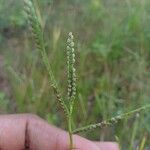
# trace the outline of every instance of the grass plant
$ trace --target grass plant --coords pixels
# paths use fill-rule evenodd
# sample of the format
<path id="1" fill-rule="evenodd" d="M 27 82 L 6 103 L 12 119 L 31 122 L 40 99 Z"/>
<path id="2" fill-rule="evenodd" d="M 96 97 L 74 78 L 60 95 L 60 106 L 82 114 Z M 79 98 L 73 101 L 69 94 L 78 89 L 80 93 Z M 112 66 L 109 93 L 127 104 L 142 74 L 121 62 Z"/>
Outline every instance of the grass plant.
<path id="1" fill-rule="evenodd" d="M 49 77 L 49 82 L 54 91 L 54 93 L 61 109 L 62 109 L 65 116 L 68 128 L 69 137 L 70 141 L 69 140 L 70 145 L 69 149 L 72 150 L 74 149 L 73 138 L 73 134 L 80 133 L 78 132 L 90 131 L 96 128 L 102 128 L 108 126 L 110 126 L 127 117 L 133 114 L 140 112 L 140 111 L 150 107 L 150 104 L 141 107 L 122 114 L 116 116 L 109 119 L 110 120 L 103 121 L 99 123 L 91 124 L 81 128 L 73 129 L 73 124 L 72 126 L 73 120 L 73 114 L 77 112 L 74 111 L 74 104 L 77 100 L 76 93 L 76 79 L 75 58 L 74 37 L 71 31 L 68 35 L 66 51 L 67 61 L 67 81 L 68 85 L 67 92 L 67 98 L 64 98 L 61 93 L 59 86 L 52 70 L 51 64 L 49 63 L 49 59 L 47 54 L 46 51 L 46 47 L 45 43 L 43 27 L 41 23 L 41 16 L 39 19 L 39 12 L 38 8 L 36 8 L 36 6 L 32 0 L 24 0 L 25 4 L 25 9 L 24 9 L 27 15 L 28 20 L 33 37 L 35 41 L 36 47 L 38 49 L 41 54 L 43 62 L 47 70 Z M 141 150 L 145 142 L 144 138 L 141 144 Z M 106 70 L 107 68 L 107 63 L 106 65 Z M 38 10 L 38 15 L 37 13 L 36 9 L 37 11 Z"/>

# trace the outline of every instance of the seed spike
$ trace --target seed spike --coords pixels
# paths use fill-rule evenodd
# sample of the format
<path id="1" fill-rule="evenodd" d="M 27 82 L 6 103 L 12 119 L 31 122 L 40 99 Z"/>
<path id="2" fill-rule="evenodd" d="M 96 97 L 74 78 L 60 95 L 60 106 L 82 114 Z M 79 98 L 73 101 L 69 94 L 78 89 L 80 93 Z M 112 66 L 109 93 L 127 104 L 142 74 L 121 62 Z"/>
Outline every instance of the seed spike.
<path id="1" fill-rule="evenodd" d="M 74 66 L 75 62 L 75 56 L 74 47 L 74 43 L 73 41 L 74 37 L 71 31 L 68 35 L 67 44 L 67 65 L 68 81 L 68 100 L 71 101 L 69 100 L 73 101 L 75 99 L 76 89 L 76 75 L 75 73 L 76 71 Z"/>
<path id="2" fill-rule="evenodd" d="M 44 31 L 43 33 L 42 27 L 39 21 L 39 19 L 36 13 L 35 8 L 33 4 L 32 0 L 24 0 L 25 9 L 24 7 L 24 9 L 27 15 L 28 20 L 31 30 L 32 35 L 35 41 L 36 48 L 39 50 L 42 56 L 42 59 L 48 72 L 50 83 L 50 84 L 54 90 L 54 92 L 56 96 L 57 100 L 60 105 L 60 106 L 64 112 L 67 117 L 68 117 L 68 110 L 61 95 L 61 94 L 56 81 L 52 71 L 46 51 L 45 46 L 44 35 Z"/>
<path id="3" fill-rule="evenodd" d="M 73 133 L 74 134 L 81 132 L 95 130 L 93 129 L 106 127 L 117 123 L 118 123 L 118 121 L 124 118 L 133 114 L 141 111 L 146 109 L 150 107 L 150 105 L 146 105 L 146 106 L 141 107 L 131 111 L 123 114 L 121 115 L 115 116 L 117 117 L 112 117 L 112 118 L 106 121 L 103 121 L 100 123 L 88 125 L 84 127 L 79 128 L 74 130 Z"/>

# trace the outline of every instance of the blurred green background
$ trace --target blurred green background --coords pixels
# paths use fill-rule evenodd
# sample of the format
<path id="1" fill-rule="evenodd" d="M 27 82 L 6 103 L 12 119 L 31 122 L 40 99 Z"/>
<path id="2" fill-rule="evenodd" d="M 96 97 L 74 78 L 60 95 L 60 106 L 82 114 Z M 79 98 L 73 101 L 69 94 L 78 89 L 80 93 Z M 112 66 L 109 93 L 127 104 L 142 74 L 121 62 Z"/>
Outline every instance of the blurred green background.
<path id="1" fill-rule="evenodd" d="M 66 52 L 65 54 L 67 34 L 71 31 L 74 33 L 76 46 L 76 63 L 78 83 L 74 119 L 74 126 L 77 127 L 95 122 L 99 122 L 121 113 L 131 110 L 150 103 L 150 11 L 150 0 L 56 0 L 34 0 L 36 5 L 41 11 L 41 21 L 45 31 L 47 52 L 55 75 L 62 90 L 63 95 L 66 96 Z M 48 81 L 48 75 L 38 52 L 33 44 L 33 40 L 29 32 L 27 22 L 23 10 L 23 1 L 19 0 L 0 0 L 0 110 L 1 114 L 6 113 L 34 113 L 46 119 L 51 123 L 65 129 L 65 123 L 64 118 L 59 110 L 55 97 Z M 150 110 L 146 110 L 138 115 L 134 115 L 109 128 L 99 129 L 93 132 L 81 134 L 93 140 L 117 140 L 120 144 L 120 149 L 137 150 L 150 150 Z"/>

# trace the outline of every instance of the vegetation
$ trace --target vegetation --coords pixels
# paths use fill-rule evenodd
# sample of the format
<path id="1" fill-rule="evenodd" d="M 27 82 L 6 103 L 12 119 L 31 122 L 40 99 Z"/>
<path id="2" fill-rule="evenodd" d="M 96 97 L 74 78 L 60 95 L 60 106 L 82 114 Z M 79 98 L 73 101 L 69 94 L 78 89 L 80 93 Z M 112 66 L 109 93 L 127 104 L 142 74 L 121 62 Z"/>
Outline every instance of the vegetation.
<path id="1" fill-rule="evenodd" d="M 39 50 L 44 49 L 41 54 L 45 57 L 45 52 L 50 54 L 44 60 L 49 73 L 49 66 L 47 66 L 49 61 L 53 64 L 51 67 L 54 71 L 54 75 L 50 74 L 51 80 L 55 81 L 52 77 L 59 75 L 58 80 L 62 87 L 61 91 L 65 92 L 66 88 L 64 80 L 65 76 L 64 59 L 64 51 L 59 50 L 64 48 L 63 34 L 70 30 L 76 31 L 73 33 L 79 33 L 78 38 L 78 43 L 75 49 L 77 49 L 77 60 L 78 72 L 77 79 L 80 77 L 81 79 L 76 81 L 78 82 L 76 98 L 73 116 L 72 124 L 74 129 L 76 123 L 88 124 L 92 122 L 100 122 L 103 120 L 107 120 L 113 116 L 120 116 L 122 113 L 144 105 L 149 105 L 149 72 L 148 68 L 149 64 L 149 53 L 148 49 L 149 45 L 149 31 L 148 26 L 149 22 L 148 17 L 148 7 L 149 3 L 148 0 L 142 1 L 126 1 L 121 2 L 113 0 L 112 2 L 93 0 L 95 1 L 89 1 L 89 5 L 84 1 L 68 1 L 61 2 L 57 1 L 48 5 L 48 1 L 39 1 L 40 6 L 49 11 L 52 17 L 43 14 L 44 20 L 40 19 L 42 18 L 38 10 L 36 10 L 38 21 L 40 25 L 40 29 L 45 29 L 46 40 L 50 36 L 51 40 L 46 42 L 42 47 L 42 48 L 37 45 Z M 25 41 L 21 43 L 16 37 L 20 50 L 24 45 L 26 50 L 20 52 L 15 45 L 17 57 L 15 56 L 15 63 L 10 67 L 12 57 L 11 50 L 14 43 L 6 43 L 8 51 L 5 52 L 7 71 L 12 74 L 9 76 L 12 90 L 12 99 L 16 105 L 16 112 L 33 112 L 64 128 L 65 124 L 61 122 L 60 114 L 57 113 L 54 106 L 55 104 L 55 98 L 49 93 L 48 78 L 49 74 L 45 70 L 40 57 L 33 47 L 30 49 L 30 43 L 27 36 L 22 35 L 18 36 L 23 38 Z M 116 134 L 117 139 L 123 149 L 125 144 L 129 145 L 128 149 L 135 149 L 135 147 L 139 147 L 139 149 L 143 149 L 149 146 L 149 124 L 150 120 L 148 116 L 149 111 L 145 110 L 139 117 L 132 118 L 132 121 L 127 118 L 117 125 L 112 127 L 109 132 L 104 129 L 100 132 L 101 139 L 107 139 L 111 140 L 110 135 L 114 136 Z M 99 134 L 92 134 L 84 133 L 88 136 L 95 139 L 99 137 Z M 58 95 L 59 94 L 55 82 L 53 87 Z M 44 39 L 37 39 L 36 44 L 40 42 Z M 66 8 L 73 8 L 73 10 L 66 10 Z M 58 102 L 65 102 L 60 100 L 58 96 Z M 11 42 L 7 39 L 3 39 L 7 42 Z M 125 133 L 132 133 L 132 136 L 129 135 Z M 68 14 L 68 17 L 62 17 Z M 51 35 L 48 34 L 48 29 L 51 34 Z M 115 121 L 113 118 L 109 121 Z M 74 13 L 66 13 L 70 11 Z M 82 116 L 78 115 L 82 112 Z M 64 14 L 61 13 L 65 10 Z M 75 7 L 79 5 L 81 7 Z M 77 132 L 78 130 L 73 131 Z"/>

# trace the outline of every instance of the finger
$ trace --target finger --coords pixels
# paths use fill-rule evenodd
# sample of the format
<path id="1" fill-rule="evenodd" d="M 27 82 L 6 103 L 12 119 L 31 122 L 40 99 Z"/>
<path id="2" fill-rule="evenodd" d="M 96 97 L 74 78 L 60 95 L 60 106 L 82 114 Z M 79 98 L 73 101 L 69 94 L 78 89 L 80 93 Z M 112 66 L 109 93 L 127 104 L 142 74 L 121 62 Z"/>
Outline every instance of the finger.
<path id="1" fill-rule="evenodd" d="M 42 146 L 44 148 L 41 150 L 45 150 L 49 148 L 48 147 L 55 150 L 57 138 L 59 138 L 59 135 L 66 137 L 66 136 L 65 132 L 54 127 L 48 125 L 46 122 L 39 118 L 32 115 L 4 115 L 0 116 L 0 149 L 3 149 L 8 150 L 13 149 L 17 150 L 29 148 L 32 149 L 41 149 Z"/>
<path id="2" fill-rule="evenodd" d="M 68 150 L 69 148 L 69 138 L 68 133 L 62 130 L 50 125 L 45 121 L 33 115 L 2 115 L 4 116 L 0 116 L 0 149 L 9 150 L 16 149 L 14 150 L 26 149 L 35 150 L 33 149 L 40 150 L 51 150 L 49 149 L 58 150 Z M 103 148 L 104 150 L 107 149 L 117 150 L 117 149 L 114 144 L 109 143 L 105 143 L 99 144 L 101 143 L 95 143 L 74 134 L 73 139 L 74 143 L 74 147 L 75 149 L 84 150 L 99 150 Z"/>
<path id="3" fill-rule="evenodd" d="M 29 124 L 28 130 L 30 134 L 30 140 L 33 142 L 30 142 L 30 147 L 31 149 L 42 150 L 48 150 L 52 149 L 53 150 L 69 150 L 69 138 L 68 133 L 53 126 L 50 126 L 48 123 L 41 119 L 35 119 L 31 121 L 29 121 L 33 123 Z M 76 135 L 73 136 L 74 145 L 74 149 L 79 150 L 99 150 L 99 148 L 92 142 L 88 140 L 83 138 Z"/>
<path id="4" fill-rule="evenodd" d="M 32 115 L 2 115 L 4 116 L 0 116 L 0 149 L 9 150 L 15 149 L 13 150 L 28 149 L 26 148 L 33 150 L 51 150 L 49 149 L 56 150 L 65 150 L 69 149 L 69 138 L 68 133 L 53 126 L 50 126 L 48 123 L 41 119 Z M 91 150 L 91 149 L 95 150 L 99 150 L 99 149 L 94 143 L 90 141 L 75 135 L 73 138 L 74 144 L 74 148 L 81 150 Z"/>
<path id="5" fill-rule="evenodd" d="M 2 115 L 4 116 L 0 116 L 0 149 L 3 150 L 10 150 L 10 148 L 11 148 L 15 150 L 23 149 L 24 148 L 25 136 L 25 130 L 26 120 L 24 116 L 23 118 L 19 115 L 15 116 L 11 115 L 7 116 L 8 115 Z"/>
<path id="6" fill-rule="evenodd" d="M 95 142 L 96 145 L 102 150 L 119 150 L 119 147 L 117 143 L 113 142 Z"/>

